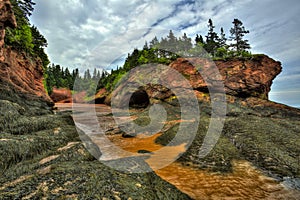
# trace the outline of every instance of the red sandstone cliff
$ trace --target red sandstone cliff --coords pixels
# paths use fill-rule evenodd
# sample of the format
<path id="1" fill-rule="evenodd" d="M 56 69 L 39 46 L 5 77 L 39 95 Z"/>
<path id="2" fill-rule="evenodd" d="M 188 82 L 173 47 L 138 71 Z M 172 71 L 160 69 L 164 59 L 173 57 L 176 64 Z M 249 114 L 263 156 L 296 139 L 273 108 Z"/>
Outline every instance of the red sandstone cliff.
<path id="1" fill-rule="evenodd" d="M 52 101 L 47 94 L 43 85 L 43 72 L 41 60 L 38 58 L 33 58 L 28 56 L 24 53 L 17 52 L 8 47 L 4 46 L 5 28 L 8 27 L 14 28 L 17 26 L 15 18 L 12 10 L 11 5 L 9 0 L 0 1 L 0 95 L 0 99 L 15 101 L 19 103 L 26 103 L 32 105 L 31 101 L 39 101 L 41 107 L 43 103 L 46 106 L 52 106 L 53 102 Z"/>
<path id="2" fill-rule="evenodd" d="M 193 90 L 199 99 L 210 95 L 204 95 L 211 90 L 214 92 L 225 92 L 228 96 L 228 100 L 236 98 L 246 98 L 253 97 L 268 101 L 268 95 L 271 88 L 272 82 L 275 78 L 282 70 L 281 63 L 272 59 L 265 55 L 255 55 L 251 58 L 234 58 L 225 60 L 221 60 L 213 62 L 202 58 L 179 58 L 169 65 L 169 69 L 163 70 L 158 69 L 163 65 L 155 65 L 137 68 L 131 71 L 126 81 L 122 82 L 115 90 L 112 97 L 116 99 L 120 107 L 130 100 L 130 104 L 147 104 L 147 102 L 140 102 L 140 100 L 149 98 L 150 102 L 158 100 L 168 101 L 170 97 L 174 96 L 173 91 L 163 86 L 163 82 L 168 83 L 172 88 Z M 190 85 L 185 84 L 172 70 L 179 72 Z M 161 77 L 160 81 L 154 83 L 157 78 Z M 141 82 L 146 85 L 141 86 Z M 219 86 L 221 82 L 222 87 Z"/>
<path id="3" fill-rule="evenodd" d="M 216 67 L 222 77 L 221 79 L 224 85 L 226 94 L 239 97 L 257 97 L 263 99 L 268 99 L 268 95 L 271 89 L 272 82 L 275 78 L 282 70 L 281 63 L 272 59 L 265 55 L 256 55 L 249 59 L 241 58 L 235 58 L 224 60 L 214 61 Z M 201 91 L 207 91 L 207 86 L 212 83 L 213 85 L 213 81 L 206 82 L 202 77 L 204 75 L 210 81 L 215 75 L 212 67 L 211 66 L 212 62 L 207 62 L 207 59 L 195 58 L 180 58 L 170 64 L 171 67 L 184 75 L 189 81 L 194 90 Z"/>

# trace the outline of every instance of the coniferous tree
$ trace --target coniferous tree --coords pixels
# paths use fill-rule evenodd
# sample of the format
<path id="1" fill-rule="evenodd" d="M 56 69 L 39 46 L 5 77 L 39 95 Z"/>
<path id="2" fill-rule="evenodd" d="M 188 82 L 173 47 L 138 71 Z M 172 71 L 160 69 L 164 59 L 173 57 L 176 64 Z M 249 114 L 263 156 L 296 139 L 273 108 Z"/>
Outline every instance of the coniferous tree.
<path id="1" fill-rule="evenodd" d="M 143 50 L 148 50 L 149 49 L 147 41 L 145 41 L 145 43 L 143 47 Z"/>
<path id="2" fill-rule="evenodd" d="M 47 41 L 42 34 L 38 31 L 37 27 L 30 25 L 29 17 L 33 13 L 35 3 L 31 0 L 10 0 L 12 7 L 17 23 L 17 28 L 13 29 L 9 28 L 6 29 L 5 42 L 6 45 L 10 46 L 14 49 L 18 51 L 22 51 L 27 53 L 28 55 L 41 58 L 43 67 L 45 73 L 50 62 L 47 55 L 44 51 L 44 49 L 47 45 Z M 44 74 L 45 78 L 48 74 Z"/>
<path id="3" fill-rule="evenodd" d="M 222 47 L 226 47 L 226 44 L 227 40 L 226 35 L 225 35 L 223 27 L 221 27 L 220 32 L 219 42 L 218 40 L 219 44 L 219 46 Z"/>
<path id="4" fill-rule="evenodd" d="M 156 36 L 155 36 L 150 43 L 150 48 L 157 48 L 157 47 L 159 43 L 159 41 Z"/>
<path id="5" fill-rule="evenodd" d="M 84 80 L 90 80 L 91 78 L 90 70 L 88 68 L 84 73 Z"/>
<path id="6" fill-rule="evenodd" d="M 249 34 L 249 30 L 246 30 L 242 22 L 238 19 L 234 19 L 233 23 L 234 27 L 230 29 L 231 36 L 230 38 L 234 43 L 230 45 L 237 53 L 240 53 L 247 50 L 248 49 L 250 49 L 250 44 L 249 46 L 248 40 L 242 38 L 246 35 L 245 34 Z"/>
<path id="7" fill-rule="evenodd" d="M 28 20 L 28 17 L 30 17 L 34 9 L 34 7 L 32 7 L 36 4 L 31 0 L 17 0 L 17 2 L 20 8 L 23 12 L 24 13 L 24 17 Z"/>
<path id="8" fill-rule="evenodd" d="M 186 52 L 192 48 L 192 45 L 191 38 L 187 37 L 186 33 L 184 33 L 184 35 L 182 37 L 182 42 L 183 44 L 182 47 L 178 50 L 182 50 Z"/>
<path id="9" fill-rule="evenodd" d="M 96 80 L 97 78 L 97 70 L 98 69 L 94 68 L 92 79 Z"/>
<path id="10" fill-rule="evenodd" d="M 45 38 L 39 31 L 36 26 L 32 26 L 31 28 L 32 42 L 34 46 L 33 47 L 33 51 L 37 56 L 41 58 L 43 64 L 43 68 L 46 69 L 50 62 L 47 54 L 45 53 L 44 48 L 47 47 L 48 44 L 46 39 Z"/>
<path id="11" fill-rule="evenodd" d="M 197 33 L 195 40 L 196 44 L 201 43 L 199 44 L 204 44 L 204 41 L 202 35 L 199 36 Z"/>
<path id="12" fill-rule="evenodd" d="M 100 80 L 101 76 L 99 69 L 97 72 L 97 77 L 96 75 L 97 80 Z"/>
<path id="13" fill-rule="evenodd" d="M 34 45 L 32 43 L 32 36 L 30 28 L 29 18 L 28 18 L 33 10 L 33 6 L 34 4 L 31 0 L 29 1 L 11 0 L 12 7 L 16 20 L 17 24 L 17 28 L 13 29 L 9 28 L 7 28 L 5 38 L 5 43 L 10 46 L 20 51 L 22 50 L 27 52 L 28 53 L 32 53 L 32 49 Z"/>
<path id="14" fill-rule="evenodd" d="M 166 47 L 165 49 L 171 53 L 172 55 L 172 53 L 176 53 L 178 50 L 178 40 L 175 36 L 172 30 L 171 31 L 170 29 L 169 34 L 167 37 L 166 43 Z"/>
<path id="15" fill-rule="evenodd" d="M 206 42 L 204 46 L 204 47 L 207 52 L 212 54 L 213 56 L 219 46 L 218 39 L 219 41 L 219 38 L 217 34 L 214 30 L 215 26 L 214 27 L 213 23 L 211 19 L 209 19 L 208 24 L 208 33 L 206 37 Z"/>

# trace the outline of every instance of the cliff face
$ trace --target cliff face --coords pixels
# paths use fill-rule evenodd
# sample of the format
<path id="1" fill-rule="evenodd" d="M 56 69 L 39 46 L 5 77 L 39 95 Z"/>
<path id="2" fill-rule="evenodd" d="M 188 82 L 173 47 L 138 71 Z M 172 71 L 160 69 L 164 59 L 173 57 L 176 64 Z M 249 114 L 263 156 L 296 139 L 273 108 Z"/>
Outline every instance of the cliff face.
<path id="1" fill-rule="evenodd" d="M 232 58 L 232 59 L 216 61 L 214 63 L 202 58 L 179 58 L 169 65 L 169 69 L 163 70 L 158 70 L 162 65 L 157 65 L 153 67 L 144 67 L 136 68 L 130 72 L 129 78 L 124 82 L 121 83 L 115 90 L 112 97 L 118 99 L 117 106 L 124 106 L 130 97 L 130 105 L 139 104 L 147 106 L 148 102 L 144 101 L 140 102 L 141 99 L 150 99 L 150 102 L 161 101 L 166 101 L 173 100 L 173 91 L 161 85 L 161 83 L 152 82 L 160 76 L 162 81 L 170 84 L 171 88 L 182 89 L 187 89 L 189 86 L 184 84 L 183 83 L 172 70 L 178 72 L 183 75 L 184 79 L 190 84 L 190 89 L 194 91 L 198 98 L 202 99 L 208 97 L 209 88 L 217 92 L 222 92 L 222 88 L 216 86 L 218 82 L 223 82 L 225 91 L 228 97 L 228 100 L 238 98 L 246 99 L 245 98 L 253 97 L 264 100 L 268 100 L 268 95 L 271 88 L 272 82 L 282 69 L 280 62 L 275 61 L 267 56 L 263 55 L 256 55 L 250 59 Z M 140 87 L 139 82 L 150 83 Z M 215 70 L 218 69 L 219 77 Z"/>
<path id="2" fill-rule="evenodd" d="M 37 106 L 41 108 L 45 108 L 53 105 L 52 101 L 47 94 L 44 88 L 43 83 L 43 72 L 41 60 L 36 58 L 32 58 L 25 55 L 25 53 L 21 53 L 17 52 L 10 48 L 4 46 L 5 28 L 8 27 L 15 28 L 17 24 L 12 10 L 10 2 L 8 0 L 0 1 L 0 14 L 1 12 L 0 21 L 0 92 L 1 94 L 0 99 L 15 102 L 28 108 L 32 106 Z"/>
<path id="3" fill-rule="evenodd" d="M 225 89 L 226 94 L 239 97 L 257 97 L 263 99 L 268 99 L 268 94 L 271 89 L 272 82 L 275 78 L 282 70 L 281 63 L 273 60 L 267 56 L 263 55 L 258 55 L 251 59 L 239 59 L 235 58 L 227 60 L 215 61 L 215 64 L 218 69 L 223 81 Z M 214 76 L 212 69 L 209 65 L 211 64 L 206 62 L 202 59 L 196 58 L 179 58 L 174 62 L 169 65 L 184 75 L 189 80 L 191 85 L 193 89 L 198 91 L 203 92 L 207 91 L 207 87 L 209 83 L 206 83 L 202 77 L 203 73 L 209 79 Z M 194 69 L 197 65 L 198 70 Z"/>
<path id="4" fill-rule="evenodd" d="M 18 25 L 17 24 L 11 8 L 11 5 L 9 0 L 4 0 L 0 2 L 0 61 L 3 62 L 5 58 L 3 56 L 3 49 L 5 33 L 5 28 L 8 27 L 14 28 Z"/>

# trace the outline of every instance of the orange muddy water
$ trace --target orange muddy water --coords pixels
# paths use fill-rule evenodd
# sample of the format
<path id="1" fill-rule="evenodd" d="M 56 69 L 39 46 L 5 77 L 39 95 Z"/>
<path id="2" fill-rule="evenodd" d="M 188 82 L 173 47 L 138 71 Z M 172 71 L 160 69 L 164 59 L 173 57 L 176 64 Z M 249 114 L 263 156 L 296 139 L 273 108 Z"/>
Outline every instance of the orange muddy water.
<path id="1" fill-rule="evenodd" d="M 243 199 L 293 199 L 297 200 L 300 199 L 300 191 L 287 189 L 281 184 L 275 180 L 265 175 L 250 163 L 246 161 L 240 160 L 233 161 L 233 172 L 225 174 L 209 172 L 205 170 L 201 170 L 190 166 L 185 166 L 178 162 L 174 162 L 167 166 L 161 169 L 157 169 L 160 161 L 155 152 L 164 147 L 156 143 L 155 144 L 155 139 L 162 133 L 158 133 L 149 137 L 142 137 L 124 138 L 120 135 L 112 135 L 106 136 L 113 144 L 129 152 L 136 153 L 141 150 L 145 150 L 150 152 L 154 152 L 146 161 L 158 176 L 177 187 L 178 189 L 187 194 L 194 199 L 226 199 L 230 200 Z M 179 154 L 185 151 L 185 145 L 168 147 L 164 152 L 164 157 L 174 158 Z M 97 105 L 95 109 L 99 120 L 108 120 L 101 118 L 101 112 L 110 113 L 110 108 L 103 105 Z M 57 106 L 59 110 L 68 110 L 72 108 L 71 104 L 58 104 Z M 101 145 L 100 143 L 95 142 L 96 144 Z"/>

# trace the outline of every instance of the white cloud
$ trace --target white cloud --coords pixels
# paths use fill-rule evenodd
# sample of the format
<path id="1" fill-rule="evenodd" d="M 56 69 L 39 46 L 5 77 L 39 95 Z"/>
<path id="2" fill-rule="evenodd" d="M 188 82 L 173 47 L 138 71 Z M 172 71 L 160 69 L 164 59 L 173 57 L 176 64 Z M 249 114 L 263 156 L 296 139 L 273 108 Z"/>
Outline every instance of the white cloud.
<path id="1" fill-rule="evenodd" d="M 292 105 L 292 106 L 300 108 L 300 100 L 299 102 L 300 96 L 300 91 L 299 87 L 298 89 L 295 88 L 294 90 L 276 91 L 278 92 L 271 91 L 269 95 L 270 99 L 276 102 L 283 103 L 283 104 Z"/>
<path id="2" fill-rule="evenodd" d="M 295 65 L 290 66 L 291 62 L 300 62 L 299 56 L 300 34 L 299 4 L 297 0 L 276 1 L 272 0 L 218 0 L 214 1 L 208 0 L 95 0 L 47 0 L 39 1 L 35 0 L 36 6 L 31 20 L 47 38 L 49 44 L 47 52 L 52 62 L 67 67 L 77 67 L 89 60 L 98 65 L 107 65 L 114 60 L 127 54 L 135 47 L 141 47 L 145 40 L 151 40 L 156 34 L 159 38 L 167 35 L 169 30 L 180 30 L 180 35 L 184 32 L 191 36 L 201 33 L 204 37 L 207 31 L 207 20 L 212 17 L 218 33 L 222 25 L 228 35 L 234 18 L 240 18 L 250 33 L 246 36 L 253 48 L 252 52 L 265 53 L 278 60 L 283 61 L 284 73 L 274 81 L 274 85 L 288 85 L 291 77 L 285 71 L 295 71 Z M 300 81 L 295 81 L 295 87 L 300 88 Z M 295 77 L 300 74 L 297 70 Z M 147 33 L 146 37 L 141 37 Z"/>

